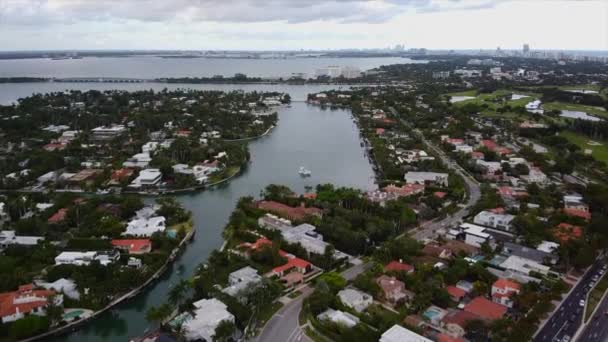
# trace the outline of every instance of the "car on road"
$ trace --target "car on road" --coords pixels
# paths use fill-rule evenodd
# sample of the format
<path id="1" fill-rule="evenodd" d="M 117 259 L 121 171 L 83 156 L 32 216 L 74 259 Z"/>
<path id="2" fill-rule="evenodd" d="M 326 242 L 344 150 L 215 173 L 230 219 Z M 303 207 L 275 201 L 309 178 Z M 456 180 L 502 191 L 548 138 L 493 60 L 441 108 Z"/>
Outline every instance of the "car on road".
<path id="1" fill-rule="evenodd" d="M 569 335 L 566 335 L 566 337 L 565 335 L 561 341 L 564 342 L 569 342 L 571 338 Z"/>
<path id="2" fill-rule="evenodd" d="M 579 306 L 583 307 L 584 305 L 585 307 L 585 300 L 580 300 L 579 302 Z"/>

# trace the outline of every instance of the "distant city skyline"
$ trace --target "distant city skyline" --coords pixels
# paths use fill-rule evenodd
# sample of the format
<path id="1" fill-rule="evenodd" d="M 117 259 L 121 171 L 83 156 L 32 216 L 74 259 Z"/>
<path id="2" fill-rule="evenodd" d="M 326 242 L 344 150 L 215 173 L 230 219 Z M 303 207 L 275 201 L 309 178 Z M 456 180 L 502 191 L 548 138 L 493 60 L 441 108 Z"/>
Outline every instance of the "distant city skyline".
<path id="1" fill-rule="evenodd" d="M 531 50 L 608 50 L 608 2 L 600 0 L 583 1 L 437 0 L 332 0 L 270 0 L 261 2 L 252 0 L 234 0 L 230 1 L 208 0 L 193 1 L 189 0 L 107 0 L 85 1 L 63 0 L 3 0 L 0 6 L 0 51 L 29 50 L 126 49 L 135 50 L 272 50 L 347 49 L 384 48 L 398 44 L 405 49 L 413 48 L 473 50 L 484 49 L 522 50 L 523 44 L 529 44 Z"/>

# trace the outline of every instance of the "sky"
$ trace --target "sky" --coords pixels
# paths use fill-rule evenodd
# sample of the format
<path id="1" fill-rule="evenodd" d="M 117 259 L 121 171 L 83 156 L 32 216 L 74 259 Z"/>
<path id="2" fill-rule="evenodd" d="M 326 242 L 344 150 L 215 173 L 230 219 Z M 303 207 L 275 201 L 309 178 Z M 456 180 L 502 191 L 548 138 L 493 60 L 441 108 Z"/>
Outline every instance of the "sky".
<path id="1" fill-rule="evenodd" d="M 517 1 L 503 0 L 219 0 L 0 0 L 0 50 L 100 49 L 262 50 L 336 49 L 355 48 L 383 48 L 401 43 L 407 48 L 456 49 L 520 49 L 525 42 L 533 49 L 608 50 L 608 0 L 569 1 L 529 0 Z"/>

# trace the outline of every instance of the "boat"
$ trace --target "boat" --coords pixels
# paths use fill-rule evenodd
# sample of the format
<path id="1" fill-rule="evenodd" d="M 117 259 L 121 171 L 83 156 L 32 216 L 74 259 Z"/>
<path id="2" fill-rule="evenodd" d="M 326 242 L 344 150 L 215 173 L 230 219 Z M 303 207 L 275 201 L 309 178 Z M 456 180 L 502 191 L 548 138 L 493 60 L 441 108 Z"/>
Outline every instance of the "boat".
<path id="1" fill-rule="evenodd" d="M 298 172 L 300 175 L 304 177 L 311 176 L 311 171 L 302 166 L 301 166 Z"/>

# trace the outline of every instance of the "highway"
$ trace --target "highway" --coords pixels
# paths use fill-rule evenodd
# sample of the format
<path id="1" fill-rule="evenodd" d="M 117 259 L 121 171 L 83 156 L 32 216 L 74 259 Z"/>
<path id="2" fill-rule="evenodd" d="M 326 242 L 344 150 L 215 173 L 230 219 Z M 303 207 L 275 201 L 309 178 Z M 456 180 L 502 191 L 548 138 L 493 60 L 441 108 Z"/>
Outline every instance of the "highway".
<path id="1" fill-rule="evenodd" d="M 597 310 L 580 335 L 577 339 L 577 341 L 588 341 L 593 342 L 608 341 L 608 297 L 603 299 L 599 306 Z"/>
<path id="2" fill-rule="evenodd" d="M 581 278 L 574 288 L 562 302 L 558 308 L 546 323 L 537 333 L 533 340 L 535 342 L 548 342 L 567 341 L 573 337 L 581 326 L 584 312 L 584 307 L 579 304 L 580 300 L 585 300 L 590 289 L 589 285 L 592 281 L 592 278 L 597 275 L 605 263 L 603 258 L 594 263 Z M 584 339 L 579 339 L 579 341 L 588 341 Z"/>

